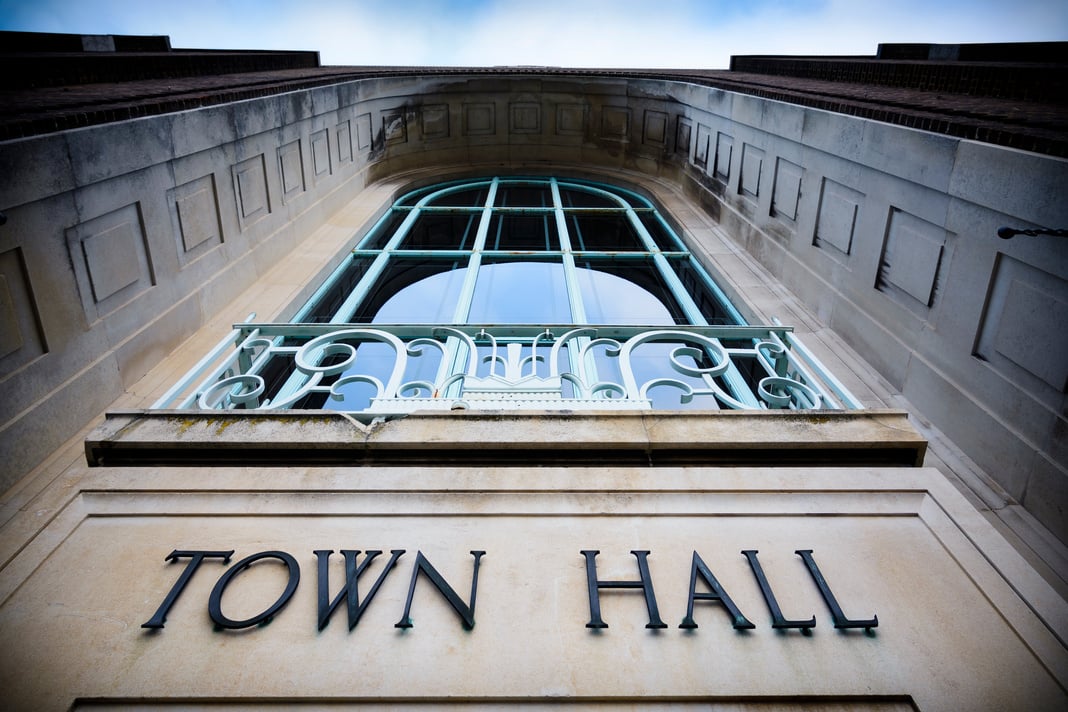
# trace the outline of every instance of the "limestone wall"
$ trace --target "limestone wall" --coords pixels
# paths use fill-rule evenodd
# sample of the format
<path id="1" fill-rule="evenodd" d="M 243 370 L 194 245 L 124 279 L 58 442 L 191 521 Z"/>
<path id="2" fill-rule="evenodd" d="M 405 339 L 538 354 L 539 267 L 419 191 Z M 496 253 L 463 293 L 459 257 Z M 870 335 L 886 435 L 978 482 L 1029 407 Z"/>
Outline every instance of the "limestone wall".
<path id="1" fill-rule="evenodd" d="M 482 76 L 374 79 L 0 144 L 0 207 L 9 216 L 0 236 L 0 489 L 11 485 L 142 377 L 150 368 L 277 263 L 307 247 L 304 239 L 372 181 L 407 171 L 478 172 L 561 170 L 636 173 L 683 188 L 733 237 L 863 356 L 914 406 L 1062 538 L 1066 538 L 1065 382 L 1068 378 L 1068 247 L 1055 237 L 997 239 L 998 226 L 1068 226 L 1068 170 L 1065 161 L 686 84 L 642 80 Z M 723 275 L 743 311 L 768 313 L 749 305 L 766 303 L 767 284 L 742 284 Z"/>

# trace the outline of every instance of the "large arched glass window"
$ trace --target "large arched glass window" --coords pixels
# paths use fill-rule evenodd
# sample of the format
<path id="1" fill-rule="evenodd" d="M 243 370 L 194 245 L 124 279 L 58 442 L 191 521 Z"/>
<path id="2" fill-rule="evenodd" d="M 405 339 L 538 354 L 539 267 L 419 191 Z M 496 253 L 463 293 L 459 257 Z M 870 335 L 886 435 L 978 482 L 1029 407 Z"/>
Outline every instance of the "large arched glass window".
<path id="1" fill-rule="evenodd" d="M 694 325 L 743 324 L 742 318 L 647 199 L 628 191 L 590 182 L 524 178 L 495 178 L 433 186 L 404 195 L 362 241 L 352 257 L 296 316 L 297 321 L 327 323 L 568 324 Z"/>
<path id="2" fill-rule="evenodd" d="M 192 388 L 194 373 L 157 404 L 231 409 L 328 408 L 376 418 L 429 409 L 536 409 L 540 410 L 684 408 L 810 408 L 855 405 L 834 380 L 829 391 L 813 374 L 822 370 L 813 360 L 799 360 L 788 327 L 749 326 L 648 199 L 628 190 L 582 180 L 494 177 L 433 185 L 401 196 L 287 324 L 239 324 L 234 335 L 237 351 Z"/>

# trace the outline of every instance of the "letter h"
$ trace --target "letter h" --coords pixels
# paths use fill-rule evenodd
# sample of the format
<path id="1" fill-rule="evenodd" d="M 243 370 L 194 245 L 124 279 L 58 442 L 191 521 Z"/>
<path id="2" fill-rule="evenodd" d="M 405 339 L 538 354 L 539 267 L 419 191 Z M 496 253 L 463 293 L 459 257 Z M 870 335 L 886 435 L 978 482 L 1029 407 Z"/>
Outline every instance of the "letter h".
<path id="1" fill-rule="evenodd" d="M 585 627 L 599 629 L 609 627 L 601 618 L 599 599 L 599 588 L 620 589 L 641 588 L 644 592 L 649 619 L 649 623 L 644 627 L 652 629 L 668 628 L 660 618 L 647 561 L 649 550 L 632 550 L 631 552 L 637 559 L 640 579 L 636 581 L 602 581 L 597 578 L 595 558 L 600 550 L 583 550 L 579 552 L 585 556 L 588 590 L 591 618 Z"/>

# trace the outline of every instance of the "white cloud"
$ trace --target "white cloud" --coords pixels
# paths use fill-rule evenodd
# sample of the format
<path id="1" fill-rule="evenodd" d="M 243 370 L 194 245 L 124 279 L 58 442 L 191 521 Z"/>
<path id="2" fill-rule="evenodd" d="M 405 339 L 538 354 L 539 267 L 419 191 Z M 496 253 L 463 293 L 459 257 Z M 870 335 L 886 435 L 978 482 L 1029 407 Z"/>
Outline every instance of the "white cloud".
<path id="1" fill-rule="evenodd" d="M 164 6 L 138 0 L 38 0 L 34 2 L 0 1 L 0 26 L 7 28 L 92 33 L 169 34 L 175 47 L 316 49 L 326 64 L 450 65 L 534 65 L 628 67 L 726 67 L 732 54 L 872 54 L 880 42 L 970 42 L 1068 39 L 1068 4 L 1060 0 L 1019 0 L 1009 3 L 993 0 L 897 0 L 893 3 L 858 0 L 660 0 L 545 0 L 537 3 L 501 0 L 409 0 L 402 4 L 364 0 L 259 0 L 190 0 Z"/>

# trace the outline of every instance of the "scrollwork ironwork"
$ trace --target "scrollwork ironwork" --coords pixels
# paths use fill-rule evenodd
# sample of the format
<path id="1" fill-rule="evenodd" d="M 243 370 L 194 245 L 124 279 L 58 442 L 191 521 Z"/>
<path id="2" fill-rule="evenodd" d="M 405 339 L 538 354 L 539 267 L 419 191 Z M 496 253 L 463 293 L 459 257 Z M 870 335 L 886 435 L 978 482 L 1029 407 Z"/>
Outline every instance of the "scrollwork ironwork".
<path id="1" fill-rule="evenodd" d="M 298 407 L 322 407 L 376 415 L 411 411 L 422 407 L 446 409 L 461 396 L 469 408 L 651 408 L 658 402 L 704 408 L 747 408 L 790 409 L 839 408 L 839 399 L 856 408 L 855 401 L 834 381 L 836 399 L 817 375 L 826 372 L 810 353 L 801 350 L 787 327 L 571 327 L 557 331 L 543 327 L 389 326 L 242 324 L 235 348 L 200 384 L 183 386 L 192 396 L 172 398 L 173 408 L 194 406 L 205 409 L 280 409 Z M 676 391 L 673 397 L 653 395 L 661 388 Z M 750 390 L 742 394 L 739 383 Z"/>

